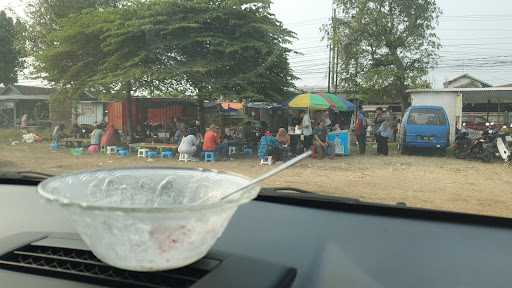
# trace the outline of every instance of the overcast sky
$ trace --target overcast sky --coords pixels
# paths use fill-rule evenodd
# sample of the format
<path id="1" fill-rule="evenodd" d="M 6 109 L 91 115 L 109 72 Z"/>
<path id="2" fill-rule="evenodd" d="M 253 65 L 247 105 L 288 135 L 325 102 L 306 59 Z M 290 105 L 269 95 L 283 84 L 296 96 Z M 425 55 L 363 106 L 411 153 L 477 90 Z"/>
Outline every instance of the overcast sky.
<path id="1" fill-rule="evenodd" d="M 443 46 L 440 52 L 441 57 L 438 69 L 433 70 L 428 77 L 435 87 L 442 87 L 443 82 L 464 73 L 469 73 L 478 78 L 496 85 L 512 83 L 512 1 L 506 0 L 466 0 L 462 1 L 446 0 L 437 0 L 443 12 L 437 31 Z M 278 18 L 290 29 L 296 32 L 299 38 L 293 47 L 306 55 L 292 57 L 291 62 L 297 73 L 303 79 L 298 84 L 326 86 L 327 78 L 328 52 L 325 42 L 319 42 L 322 36 L 319 30 L 320 25 L 328 23 L 332 11 L 332 0 L 276 0 L 273 9 Z"/>
<path id="2" fill-rule="evenodd" d="M 462 1 L 446 0 L 437 0 L 443 12 L 438 31 L 443 47 L 441 51 L 440 67 L 431 72 L 428 79 L 437 87 L 441 87 L 443 82 L 463 73 L 469 73 L 476 77 L 495 85 L 512 83 L 512 1 L 506 0 L 466 0 Z M 326 42 L 322 40 L 321 26 L 328 23 L 332 7 L 332 0 L 274 0 L 273 10 L 277 17 L 290 29 L 296 32 L 298 37 L 292 47 L 305 55 L 293 56 L 290 60 L 297 75 L 303 79 L 297 81 L 297 85 L 320 86 L 327 86 L 327 79 L 328 50 Z M 0 9 L 7 7 L 14 7 L 18 14 L 22 13 L 24 0 L 0 0 Z"/>

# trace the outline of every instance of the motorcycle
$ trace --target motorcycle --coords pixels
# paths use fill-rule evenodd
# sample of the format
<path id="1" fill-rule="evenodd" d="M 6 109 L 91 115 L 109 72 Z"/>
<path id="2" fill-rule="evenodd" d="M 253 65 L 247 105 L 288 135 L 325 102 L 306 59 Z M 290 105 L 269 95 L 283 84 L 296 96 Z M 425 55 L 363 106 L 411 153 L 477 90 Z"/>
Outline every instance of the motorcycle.
<path id="1" fill-rule="evenodd" d="M 455 143 L 454 148 L 455 157 L 459 159 L 465 159 L 469 157 L 470 155 L 470 149 L 473 143 L 473 142 L 469 137 L 469 133 L 465 132 L 466 131 L 462 131 L 457 134 L 457 135 L 455 139 Z"/>
<path id="2" fill-rule="evenodd" d="M 491 162 L 497 160 L 503 160 L 508 165 L 510 165 L 512 158 L 508 144 L 507 139 L 507 134 L 504 129 L 498 130 L 491 125 L 485 138 L 485 142 L 482 144 L 483 148 L 482 154 L 480 156 L 481 160 L 485 162 Z"/>
<path id="3" fill-rule="evenodd" d="M 497 139 L 497 147 L 499 151 L 499 153 L 501 157 L 505 162 L 507 166 L 512 166 L 512 125 L 511 123 L 510 128 L 504 125 L 503 127 L 500 131 L 500 133 L 501 137 Z"/>
<path id="4" fill-rule="evenodd" d="M 504 141 L 504 135 L 497 130 L 493 124 L 487 124 L 488 129 L 483 132 L 481 137 L 471 141 L 467 132 L 461 131 L 457 136 L 455 140 L 455 156 L 459 159 L 463 159 L 480 160 L 484 162 L 491 162 L 501 158 L 507 162 L 512 160 L 510 154 L 510 150 Z"/>

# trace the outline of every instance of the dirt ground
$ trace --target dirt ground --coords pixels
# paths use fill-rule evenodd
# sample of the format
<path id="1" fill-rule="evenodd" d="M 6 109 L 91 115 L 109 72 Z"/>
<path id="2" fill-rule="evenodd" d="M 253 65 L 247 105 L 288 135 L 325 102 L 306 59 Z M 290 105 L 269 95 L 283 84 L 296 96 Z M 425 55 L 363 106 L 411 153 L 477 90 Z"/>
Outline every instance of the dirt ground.
<path id="1" fill-rule="evenodd" d="M 358 198 L 365 201 L 393 204 L 399 202 L 405 202 L 408 206 L 512 217 L 512 168 L 508 168 L 499 163 L 489 164 L 431 156 L 403 156 L 395 154 L 388 157 L 370 155 L 364 156 L 357 155 L 333 160 L 306 160 L 280 175 L 265 182 L 264 187 L 294 187 L 330 195 Z M 89 155 L 78 157 L 71 156 L 67 149 L 52 153 L 47 144 L 21 144 L 14 146 L 2 144 L 0 148 L 0 169 L 30 170 L 56 174 L 60 174 L 68 171 L 132 166 L 141 167 L 151 166 L 156 167 L 200 167 L 233 172 L 249 176 L 255 176 L 268 171 L 271 167 L 260 167 L 255 159 L 208 163 L 197 162 L 193 163 L 180 163 L 176 160 L 160 159 L 150 161 L 132 156 L 127 158 L 109 157 L 105 155 Z"/>

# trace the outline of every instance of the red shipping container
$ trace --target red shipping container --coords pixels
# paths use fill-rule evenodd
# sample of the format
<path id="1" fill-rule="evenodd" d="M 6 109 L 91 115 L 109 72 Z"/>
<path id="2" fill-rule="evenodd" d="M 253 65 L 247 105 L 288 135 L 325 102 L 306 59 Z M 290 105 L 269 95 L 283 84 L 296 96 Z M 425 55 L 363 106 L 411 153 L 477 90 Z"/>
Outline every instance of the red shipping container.
<path id="1" fill-rule="evenodd" d="M 147 109 L 147 121 L 156 124 L 161 124 L 165 127 L 171 124 L 176 117 L 183 117 L 184 109 L 183 105 L 166 105 L 166 106 L 159 108 Z"/>
<path id="2" fill-rule="evenodd" d="M 112 124 L 114 128 L 122 131 L 127 132 L 128 119 L 128 115 L 127 111 L 128 105 L 125 101 L 114 102 L 109 103 L 107 108 L 108 118 L 108 124 Z M 142 117 L 141 117 L 140 113 L 140 109 L 138 109 L 138 105 L 136 101 L 132 101 L 132 117 L 133 129 L 136 129 L 137 125 Z"/>
<path id="3" fill-rule="evenodd" d="M 169 103 L 158 99 L 133 99 L 132 106 L 132 117 L 133 129 L 137 130 L 137 127 L 147 121 L 156 124 L 162 124 L 166 128 L 173 122 L 175 117 L 184 117 L 185 109 L 184 105 L 180 104 Z M 128 106 L 125 100 L 116 102 L 109 103 L 107 107 L 108 119 L 108 123 L 115 127 L 113 128 L 127 132 L 127 123 L 128 125 L 127 112 Z M 145 106 L 152 106 L 157 108 L 148 108 L 144 109 Z"/>

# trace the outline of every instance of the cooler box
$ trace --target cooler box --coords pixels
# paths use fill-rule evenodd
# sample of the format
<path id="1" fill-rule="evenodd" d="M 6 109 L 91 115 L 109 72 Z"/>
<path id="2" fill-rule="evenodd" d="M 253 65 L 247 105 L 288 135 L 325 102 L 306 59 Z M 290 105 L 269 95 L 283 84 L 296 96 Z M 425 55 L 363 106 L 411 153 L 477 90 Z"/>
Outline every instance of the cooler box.
<path id="1" fill-rule="evenodd" d="M 349 156 L 350 154 L 350 135 L 349 131 L 342 131 L 338 132 L 332 132 L 328 134 L 327 138 L 328 142 L 332 142 L 335 143 L 335 153 L 336 155 L 340 155 Z"/>

